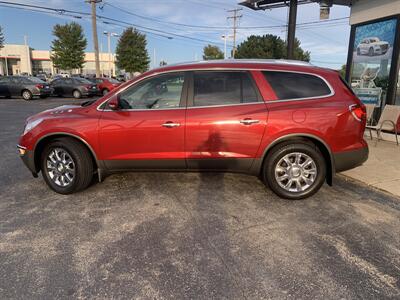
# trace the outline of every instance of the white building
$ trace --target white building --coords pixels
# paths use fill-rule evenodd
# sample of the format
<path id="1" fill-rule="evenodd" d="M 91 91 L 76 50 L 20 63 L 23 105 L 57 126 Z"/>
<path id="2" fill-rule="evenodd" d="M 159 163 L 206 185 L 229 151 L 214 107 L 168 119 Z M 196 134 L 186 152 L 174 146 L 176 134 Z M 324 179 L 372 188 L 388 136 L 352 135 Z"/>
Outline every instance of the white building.
<path id="1" fill-rule="evenodd" d="M 51 51 L 45 50 L 34 50 L 25 45 L 7 44 L 0 50 L 0 75 L 14 75 L 26 73 L 31 74 L 36 74 L 40 72 L 45 72 L 49 74 L 55 74 L 61 71 L 55 68 L 51 60 Z M 106 53 L 100 53 L 100 69 L 102 74 L 115 76 L 116 69 L 115 64 L 115 55 Z M 74 70 L 74 73 L 95 74 L 95 59 L 94 52 L 85 52 L 85 62 L 82 70 Z"/>

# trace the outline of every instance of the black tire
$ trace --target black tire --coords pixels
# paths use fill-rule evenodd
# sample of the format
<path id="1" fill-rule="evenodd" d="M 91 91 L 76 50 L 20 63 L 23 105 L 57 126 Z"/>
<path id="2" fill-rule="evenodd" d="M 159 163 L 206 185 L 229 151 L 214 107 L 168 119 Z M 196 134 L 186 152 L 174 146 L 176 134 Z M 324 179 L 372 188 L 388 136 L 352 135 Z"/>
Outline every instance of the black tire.
<path id="1" fill-rule="evenodd" d="M 69 194 L 78 192 L 88 187 L 92 180 L 94 171 L 93 161 L 88 149 L 80 142 L 70 138 L 60 138 L 52 141 L 46 145 L 41 155 L 41 168 L 43 177 L 48 186 L 57 193 L 64 194 Z M 54 149 L 61 149 L 67 152 L 74 164 L 75 173 L 73 178 L 67 186 L 61 186 L 52 179 L 50 173 L 51 169 L 47 165 L 48 157 Z"/>
<path id="2" fill-rule="evenodd" d="M 28 90 L 23 90 L 21 93 L 22 98 L 26 101 L 32 100 L 33 98 L 33 97 L 32 93 Z"/>
<path id="3" fill-rule="evenodd" d="M 368 54 L 370 55 L 368 56 L 373 56 L 374 54 L 374 49 L 371 47 L 369 50 Z"/>
<path id="4" fill-rule="evenodd" d="M 102 92 L 103 97 L 104 96 L 108 93 L 109 93 L 109 90 L 107 89 L 103 89 Z"/>
<path id="5" fill-rule="evenodd" d="M 271 149 L 263 165 L 262 175 L 264 183 L 271 188 L 274 193 L 283 198 L 291 200 L 300 200 L 311 196 L 319 190 L 325 181 L 326 177 L 326 162 L 321 152 L 314 144 L 300 141 L 293 141 L 280 144 Z M 290 155 L 294 153 L 300 153 L 312 159 L 316 168 L 316 173 L 317 173 L 309 187 L 301 191 L 290 191 L 281 186 L 276 178 L 275 172 L 279 162 L 287 155 Z M 300 171 L 301 174 L 304 171 Z"/>
<path id="6" fill-rule="evenodd" d="M 80 99 L 82 97 L 82 93 L 78 90 L 74 90 L 72 94 L 75 99 Z"/>

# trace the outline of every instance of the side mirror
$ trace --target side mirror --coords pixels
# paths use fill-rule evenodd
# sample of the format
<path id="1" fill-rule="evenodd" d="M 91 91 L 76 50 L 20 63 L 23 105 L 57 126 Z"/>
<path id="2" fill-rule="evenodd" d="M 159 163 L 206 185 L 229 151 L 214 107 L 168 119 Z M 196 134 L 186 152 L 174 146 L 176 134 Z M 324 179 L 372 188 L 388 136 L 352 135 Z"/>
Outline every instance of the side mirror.
<path id="1" fill-rule="evenodd" d="M 115 111 L 119 109 L 120 108 L 119 101 L 119 100 L 118 96 L 113 96 L 115 97 L 112 97 L 108 103 L 108 107 L 112 110 Z"/>

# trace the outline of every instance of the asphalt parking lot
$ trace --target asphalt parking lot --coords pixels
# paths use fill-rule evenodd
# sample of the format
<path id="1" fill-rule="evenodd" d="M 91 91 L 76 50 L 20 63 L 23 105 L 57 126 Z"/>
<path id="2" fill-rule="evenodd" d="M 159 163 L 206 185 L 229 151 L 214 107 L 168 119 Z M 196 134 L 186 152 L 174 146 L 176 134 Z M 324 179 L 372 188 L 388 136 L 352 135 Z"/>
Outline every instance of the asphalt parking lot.
<path id="1" fill-rule="evenodd" d="M 95 184 L 79 194 L 64 196 L 53 193 L 41 179 L 34 179 L 20 161 L 15 147 L 26 117 L 34 113 L 63 104 L 85 101 L 56 98 L 26 102 L 21 99 L 0 99 L 0 148 L 1 152 L 0 169 L 0 299 L 118 298 L 141 299 L 253 299 L 266 298 L 289 299 L 392 299 L 400 297 L 400 199 L 367 188 L 339 177 L 334 187 L 324 186 L 321 191 L 310 199 L 292 202 L 278 198 L 256 178 L 238 174 L 129 173 L 110 176 L 102 184 Z"/>

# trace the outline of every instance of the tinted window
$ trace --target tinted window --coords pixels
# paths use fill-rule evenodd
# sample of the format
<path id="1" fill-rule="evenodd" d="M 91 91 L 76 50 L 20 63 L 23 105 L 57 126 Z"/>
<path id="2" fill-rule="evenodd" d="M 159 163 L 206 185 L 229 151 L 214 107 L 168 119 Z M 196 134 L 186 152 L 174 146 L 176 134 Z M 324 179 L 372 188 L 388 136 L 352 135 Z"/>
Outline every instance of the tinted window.
<path id="1" fill-rule="evenodd" d="M 93 83 L 88 80 L 83 78 L 75 78 L 72 80 L 76 83 L 81 84 L 91 84 Z"/>
<path id="2" fill-rule="evenodd" d="M 258 98 L 248 74 L 244 72 L 194 72 L 194 106 L 206 106 L 225 105 L 245 103 L 257 102 Z"/>
<path id="3" fill-rule="evenodd" d="M 318 77 L 313 75 L 299 73 L 285 72 L 265 71 L 267 72 L 262 72 L 274 91 L 279 100 L 292 99 L 304 98 L 319 97 L 328 95 L 332 92 L 325 82 L 325 81 Z"/>
<path id="4" fill-rule="evenodd" d="M 8 77 L 2 77 L 4 78 L 0 77 L 0 83 L 9 83 L 10 81 Z"/>
<path id="5" fill-rule="evenodd" d="M 28 84 L 44 84 L 46 83 L 38 78 L 34 77 L 27 77 L 22 79 L 23 83 Z"/>
<path id="6" fill-rule="evenodd" d="M 177 74 L 172 74 L 162 75 L 137 83 L 120 94 L 120 104 L 123 109 L 157 109 L 174 108 L 179 107 L 184 81 L 184 74 L 181 73 Z"/>

